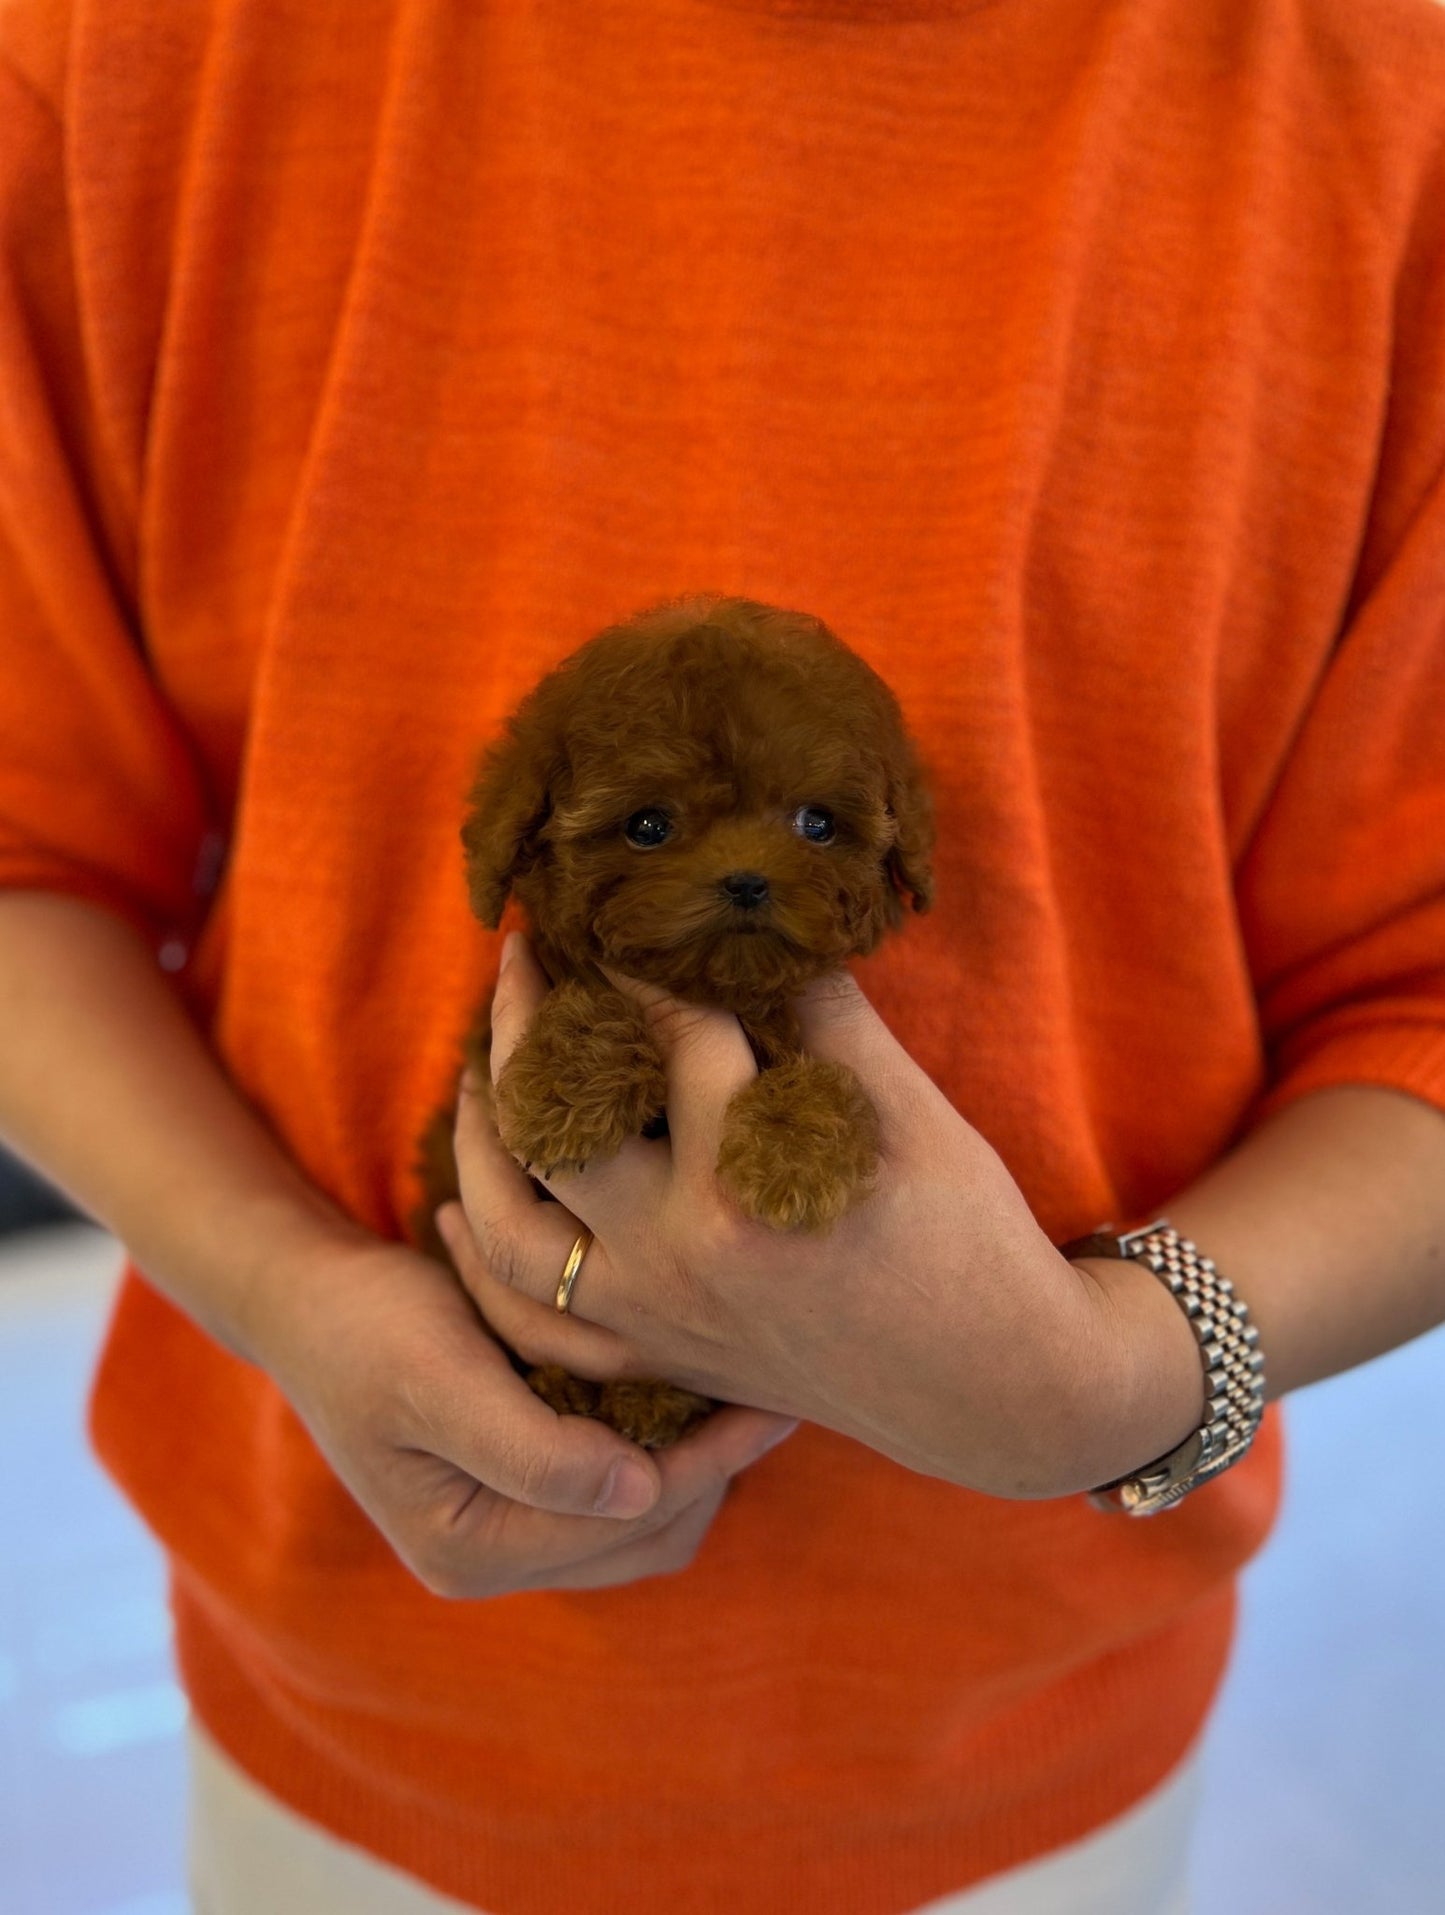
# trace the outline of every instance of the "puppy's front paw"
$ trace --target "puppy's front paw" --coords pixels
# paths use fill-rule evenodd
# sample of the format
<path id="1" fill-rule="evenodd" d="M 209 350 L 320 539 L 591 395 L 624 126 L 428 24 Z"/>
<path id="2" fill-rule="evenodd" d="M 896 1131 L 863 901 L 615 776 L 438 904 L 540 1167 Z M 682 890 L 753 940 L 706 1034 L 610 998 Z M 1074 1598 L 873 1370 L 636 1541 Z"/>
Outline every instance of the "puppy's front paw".
<path id="1" fill-rule="evenodd" d="M 498 1131 L 505 1148 L 545 1176 L 615 1154 L 625 1138 L 636 1135 L 665 1107 L 665 1078 L 662 1060 L 637 1006 L 619 993 L 568 980 L 548 995 L 501 1073 L 495 1090 Z"/>
<path id="2" fill-rule="evenodd" d="M 819 1231 L 834 1223 L 865 1190 L 877 1165 L 877 1116 L 855 1074 L 844 1065 L 800 1057 L 764 1071 L 732 1099 L 726 1112 L 718 1164 L 718 1179 L 745 1214 L 774 1228 Z"/>

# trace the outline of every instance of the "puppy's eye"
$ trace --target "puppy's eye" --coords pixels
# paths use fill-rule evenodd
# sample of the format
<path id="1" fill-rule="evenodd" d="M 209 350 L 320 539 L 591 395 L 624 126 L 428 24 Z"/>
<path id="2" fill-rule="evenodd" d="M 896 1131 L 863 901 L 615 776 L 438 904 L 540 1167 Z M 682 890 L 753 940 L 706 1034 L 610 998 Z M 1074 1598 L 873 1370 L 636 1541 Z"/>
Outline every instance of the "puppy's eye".
<path id="1" fill-rule="evenodd" d="M 660 844 L 671 834 L 673 826 L 671 816 L 666 810 L 656 807 L 649 807 L 634 813 L 627 820 L 624 826 L 624 833 L 630 843 L 640 848 L 647 848 Z"/>
<path id="2" fill-rule="evenodd" d="M 800 835 L 812 842 L 822 844 L 830 843 L 837 833 L 832 813 L 825 808 L 814 806 L 804 806 L 799 809 L 793 818 L 793 828 Z"/>

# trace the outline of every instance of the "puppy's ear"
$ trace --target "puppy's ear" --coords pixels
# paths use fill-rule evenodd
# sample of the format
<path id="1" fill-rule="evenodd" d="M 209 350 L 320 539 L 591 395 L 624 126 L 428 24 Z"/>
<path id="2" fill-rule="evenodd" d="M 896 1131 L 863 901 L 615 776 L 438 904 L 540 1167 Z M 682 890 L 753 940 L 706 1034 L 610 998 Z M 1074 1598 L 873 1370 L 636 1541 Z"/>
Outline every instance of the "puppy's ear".
<path id="1" fill-rule="evenodd" d="M 538 860 L 540 834 L 551 812 L 548 756 L 538 750 L 536 740 L 518 736 L 513 728 L 484 754 L 469 800 L 470 807 L 462 832 L 471 907 L 480 921 L 490 929 L 498 928 L 512 884 Z"/>
<path id="2" fill-rule="evenodd" d="M 885 869 L 898 894 L 909 901 L 916 912 L 929 910 L 934 896 L 931 856 L 934 843 L 934 818 L 932 802 L 923 769 L 911 744 L 905 736 L 895 750 L 889 768 L 888 808 L 897 826 L 895 839 L 885 858 Z"/>

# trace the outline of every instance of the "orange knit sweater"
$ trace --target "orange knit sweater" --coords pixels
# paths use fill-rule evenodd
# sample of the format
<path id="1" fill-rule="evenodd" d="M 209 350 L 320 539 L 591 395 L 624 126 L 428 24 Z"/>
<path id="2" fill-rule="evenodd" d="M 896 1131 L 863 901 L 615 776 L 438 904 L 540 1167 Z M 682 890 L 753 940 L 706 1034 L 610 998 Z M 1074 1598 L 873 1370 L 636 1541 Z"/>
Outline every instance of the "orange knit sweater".
<path id="1" fill-rule="evenodd" d="M 451 1081 L 458 1032 L 497 958 L 465 908 L 456 831 L 473 756 L 540 672 L 607 620 L 677 591 L 713 588 L 817 611 L 894 685 L 932 766 L 940 813 L 939 908 L 859 969 L 884 1018 L 1006 1160 L 1050 1233 L 1142 1215 L 1200 1172 L 1259 1109 L 1333 1082 L 1373 1081 L 1445 1103 L 1445 495 L 1445 14 L 1415 0 L 377 0 L 11 1 L 0 15 L 0 729 L 0 881 L 94 898 L 163 944 L 229 1072 L 318 1183 L 381 1233 L 410 1209 L 412 1141 Z M 1267 1532 L 1279 1470 L 1274 1417 L 1249 1461 L 1153 1523 L 969 1494 L 808 1429 L 742 1478 L 687 1574 L 612 1591 L 445 1604 L 411 1579 L 333 1478 L 269 1379 L 226 1355 L 132 1274 L 99 1373 L 93 1419 L 102 1455 L 171 1552 L 182 1666 L 200 1717 L 250 1773 L 311 1817 L 494 1914 L 891 1915 L 1080 1834 L 1154 1785 L 1199 1731 L 1228 1650 L 1234 1573 Z"/>

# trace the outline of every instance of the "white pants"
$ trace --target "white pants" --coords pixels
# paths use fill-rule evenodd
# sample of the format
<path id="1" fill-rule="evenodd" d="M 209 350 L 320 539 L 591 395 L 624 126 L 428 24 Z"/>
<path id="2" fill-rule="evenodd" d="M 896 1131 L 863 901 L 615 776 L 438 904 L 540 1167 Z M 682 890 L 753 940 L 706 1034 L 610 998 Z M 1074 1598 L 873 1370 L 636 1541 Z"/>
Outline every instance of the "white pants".
<path id="1" fill-rule="evenodd" d="M 249 1780 L 205 1734 L 192 1729 L 190 1863 L 195 1915 L 412 1915 L 477 1915 L 474 1911 L 307 1823 Z M 1188 1852 L 1198 1798 L 1200 1761 L 1197 1750 L 1161 1787 L 1121 1818 L 1073 1845 L 974 1888 L 931 1903 L 915 1915 L 1189 1915 Z"/>

